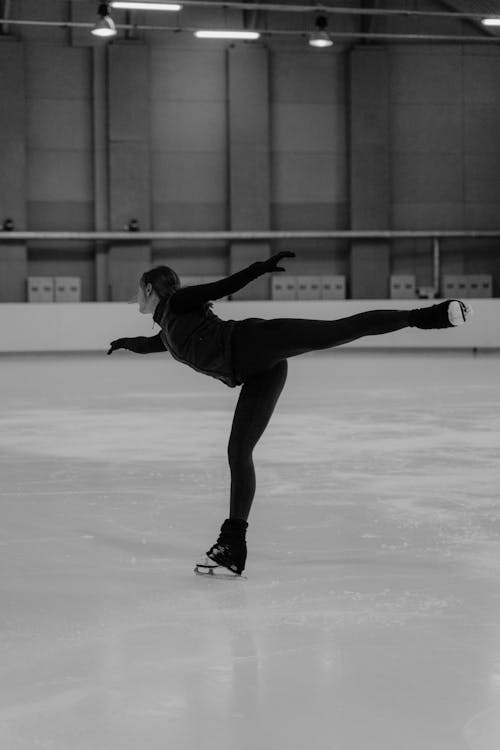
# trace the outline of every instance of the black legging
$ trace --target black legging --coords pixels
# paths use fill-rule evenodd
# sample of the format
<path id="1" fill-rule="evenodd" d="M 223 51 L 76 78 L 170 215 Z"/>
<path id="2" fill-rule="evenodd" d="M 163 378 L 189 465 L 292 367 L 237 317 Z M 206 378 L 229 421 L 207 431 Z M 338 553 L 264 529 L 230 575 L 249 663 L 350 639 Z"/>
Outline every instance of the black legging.
<path id="1" fill-rule="evenodd" d="M 230 517 L 247 520 L 255 493 L 255 472 L 252 455 L 253 451 L 269 422 L 286 381 L 288 367 L 287 359 L 307 352 L 334 347 L 368 335 L 377 335 L 400 330 L 408 325 L 409 311 L 381 310 L 367 312 L 334 321 L 299 319 L 276 319 L 266 320 L 253 318 L 237 322 L 233 335 L 232 346 L 233 364 L 236 373 L 243 383 L 234 416 L 228 447 L 228 455 L 231 477 Z"/>

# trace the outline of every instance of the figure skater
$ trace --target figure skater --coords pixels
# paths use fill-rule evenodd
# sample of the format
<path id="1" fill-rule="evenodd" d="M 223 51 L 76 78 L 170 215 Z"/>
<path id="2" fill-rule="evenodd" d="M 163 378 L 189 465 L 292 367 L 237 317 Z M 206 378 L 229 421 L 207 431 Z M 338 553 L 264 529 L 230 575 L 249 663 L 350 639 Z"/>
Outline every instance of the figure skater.
<path id="1" fill-rule="evenodd" d="M 228 456 L 231 480 L 229 517 L 222 524 L 217 542 L 206 552 L 206 559 L 195 566 L 195 573 L 237 578 L 244 571 L 247 556 L 246 535 L 249 514 L 255 494 L 256 482 L 252 453 L 269 422 L 286 381 L 288 358 L 345 344 L 365 336 L 379 335 L 410 327 L 422 329 L 440 329 L 461 325 L 473 311 L 463 301 L 449 300 L 424 308 L 409 310 L 380 310 L 365 312 L 341 319 L 328 321 L 305 319 L 272 319 L 250 318 L 239 321 L 221 319 L 214 314 L 211 301 L 233 294 L 264 273 L 286 271 L 279 264 L 283 258 L 295 257 L 294 252 L 281 252 L 262 262 L 256 262 L 235 274 L 216 282 L 181 288 L 179 278 L 175 271 L 166 266 L 158 266 L 144 273 L 140 280 L 137 297 L 140 313 L 151 314 L 162 330 L 154 337 L 121 338 L 112 342 L 108 354 L 121 348 L 142 354 L 168 350 L 175 359 L 206 375 L 216 378 L 229 387 L 242 386 L 234 414 L 228 448 Z"/>

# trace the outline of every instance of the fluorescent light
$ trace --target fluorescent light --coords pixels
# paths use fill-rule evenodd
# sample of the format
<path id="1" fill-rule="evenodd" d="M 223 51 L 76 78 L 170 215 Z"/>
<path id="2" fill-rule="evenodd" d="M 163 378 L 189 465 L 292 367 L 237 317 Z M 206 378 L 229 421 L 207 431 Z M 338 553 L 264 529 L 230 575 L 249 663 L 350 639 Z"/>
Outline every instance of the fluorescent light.
<path id="1" fill-rule="evenodd" d="M 482 19 L 481 23 L 486 26 L 500 26 L 500 17 L 490 17 L 492 18 L 488 18 Z"/>
<path id="2" fill-rule="evenodd" d="M 207 30 L 201 30 L 194 33 L 197 38 L 218 39 L 231 39 L 254 40 L 258 39 L 260 37 L 260 33 L 256 32 L 243 31 Z"/>
<path id="3" fill-rule="evenodd" d="M 112 0 L 111 5 L 114 8 L 119 9 L 142 10 L 180 11 L 182 9 L 182 5 L 169 3 L 155 2 L 145 2 L 125 1 Z"/>

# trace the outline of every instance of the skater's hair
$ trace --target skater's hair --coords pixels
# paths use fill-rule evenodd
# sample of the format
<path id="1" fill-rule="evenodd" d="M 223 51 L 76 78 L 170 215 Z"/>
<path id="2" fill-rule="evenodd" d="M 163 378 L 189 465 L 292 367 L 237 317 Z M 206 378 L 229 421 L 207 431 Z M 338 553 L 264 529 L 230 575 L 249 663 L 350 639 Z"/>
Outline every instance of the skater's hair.
<path id="1" fill-rule="evenodd" d="M 150 283 L 160 299 L 167 299 L 176 291 L 181 287 L 180 280 L 176 272 L 171 268 L 167 266 L 157 266 L 144 273 L 141 278 L 140 284 L 143 289 Z"/>
<path id="2" fill-rule="evenodd" d="M 179 277 L 173 269 L 167 266 L 157 266 L 144 273 L 139 281 L 143 291 L 149 282 L 160 299 L 165 300 L 171 297 L 181 286 Z M 200 306 L 205 311 L 211 309 L 214 303 L 210 302 L 206 302 Z"/>

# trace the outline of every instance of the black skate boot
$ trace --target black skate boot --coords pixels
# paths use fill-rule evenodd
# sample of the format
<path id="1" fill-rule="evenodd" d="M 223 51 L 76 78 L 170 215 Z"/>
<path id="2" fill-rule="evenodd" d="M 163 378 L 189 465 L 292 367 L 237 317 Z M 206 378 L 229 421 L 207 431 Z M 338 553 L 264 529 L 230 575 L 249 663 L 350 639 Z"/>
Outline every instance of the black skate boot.
<path id="1" fill-rule="evenodd" d="M 409 326 L 421 329 L 440 329 L 458 326 L 466 322 L 469 316 L 473 314 L 471 306 L 459 300 L 447 300 L 447 301 L 428 307 L 415 309 L 410 312 L 409 319 Z"/>
<path id="2" fill-rule="evenodd" d="M 225 578 L 234 578 L 241 577 L 246 564 L 247 550 L 245 536 L 248 523 L 240 519 L 226 519 L 221 528 L 221 532 L 217 541 L 206 554 L 205 562 L 196 564 L 195 573 L 202 575 L 210 575 Z"/>

